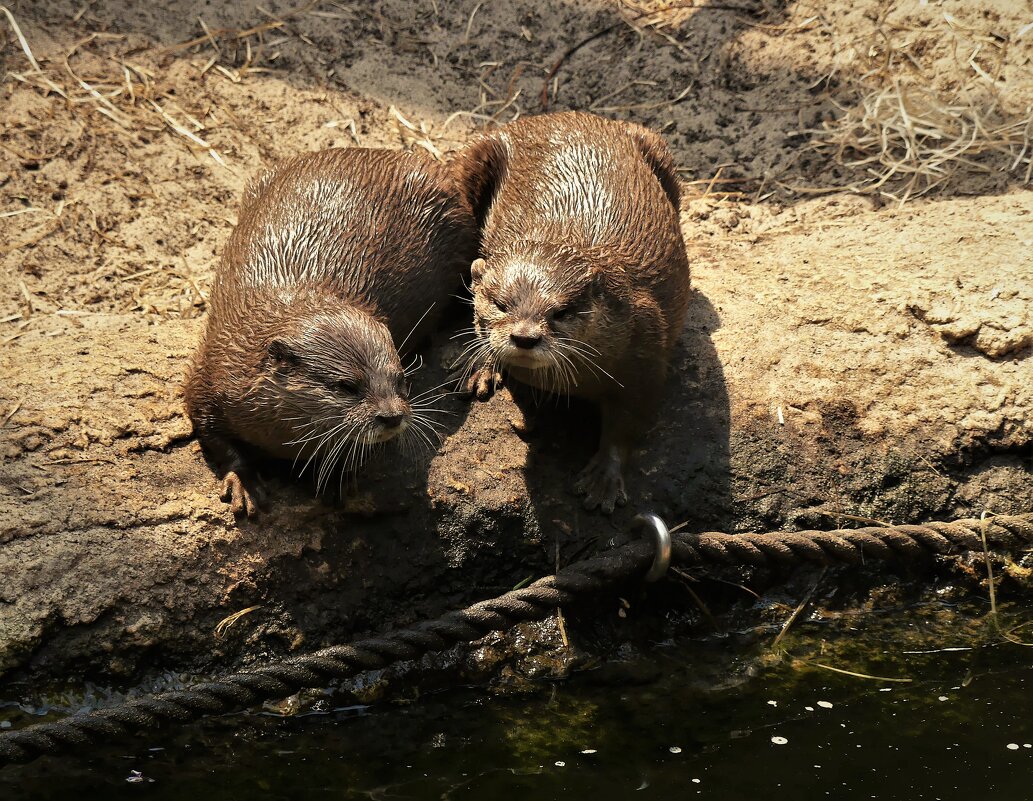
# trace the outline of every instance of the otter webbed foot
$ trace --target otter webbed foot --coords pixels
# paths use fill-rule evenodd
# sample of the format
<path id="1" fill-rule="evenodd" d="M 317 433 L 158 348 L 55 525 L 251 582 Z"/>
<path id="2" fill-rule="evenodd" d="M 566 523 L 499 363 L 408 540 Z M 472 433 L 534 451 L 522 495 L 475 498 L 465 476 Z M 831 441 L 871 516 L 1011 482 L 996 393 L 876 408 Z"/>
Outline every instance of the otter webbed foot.
<path id="1" fill-rule="evenodd" d="M 478 368 L 468 379 L 466 385 L 466 391 L 480 401 L 487 401 L 502 384 L 502 377 L 500 373 L 490 368 Z"/>
<path id="2" fill-rule="evenodd" d="M 592 458 L 578 476 L 575 488 L 578 494 L 585 496 L 584 507 L 590 510 L 597 507 L 606 514 L 612 513 L 616 505 L 624 505 L 627 501 L 622 472 L 622 461 L 618 449 L 612 448 L 601 448 Z"/>
<path id="3" fill-rule="evenodd" d="M 235 471 L 230 471 L 225 475 L 220 496 L 222 500 L 228 502 L 235 516 L 245 515 L 249 518 L 256 516 L 260 509 L 260 505 L 264 500 L 264 492 L 259 480 L 256 476 L 242 475 Z"/>

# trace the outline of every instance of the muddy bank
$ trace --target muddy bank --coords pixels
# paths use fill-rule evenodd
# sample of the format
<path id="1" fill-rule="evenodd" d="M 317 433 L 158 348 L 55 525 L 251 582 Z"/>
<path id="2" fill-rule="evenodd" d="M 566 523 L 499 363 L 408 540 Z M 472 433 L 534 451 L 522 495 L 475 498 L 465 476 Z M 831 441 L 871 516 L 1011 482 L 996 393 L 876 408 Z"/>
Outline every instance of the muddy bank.
<path id="1" fill-rule="evenodd" d="M 211 670 L 418 620 L 502 591 L 575 555 L 622 535 L 632 515 L 647 507 L 694 530 L 850 525 L 855 517 L 901 522 L 1032 510 L 1033 383 L 1032 194 L 1003 173 L 978 176 L 903 208 L 843 193 L 815 196 L 793 186 L 843 187 L 856 178 L 802 147 L 796 132 L 835 110 L 815 78 L 854 67 L 802 6 L 732 15 L 714 10 L 643 27 L 603 3 L 529 3 L 492 10 L 384 3 L 378 13 L 321 3 L 302 14 L 273 2 L 274 21 L 249 11 L 188 4 L 174 15 L 141 3 L 101 2 L 88 6 L 51 0 L 12 5 L 43 72 L 35 73 L 13 34 L 3 46 L 0 254 L 0 577 L 0 677 L 94 676 L 121 683 L 163 669 Z M 489 117 L 538 112 L 543 81 L 570 46 L 612 24 L 618 27 L 563 62 L 549 106 L 589 108 L 663 129 L 687 180 L 682 222 L 697 291 L 668 386 L 662 419 L 645 442 L 629 481 L 630 505 L 610 519 L 583 513 L 568 486 L 594 447 L 595 420 L 579 405 L 548 410 L 533 435 L 518 434 L 518 413 L 505 391 L 484 406 L 453 398 L 442 448 L 417 465 L 386 457 L 370 469 L 356 494 L 315 498 L 308 480 L 293 481 L 281 466 L 266 470 L 274 505 L 259 519 L 235 525 L 182 413 L 178 382 L 201 325 L 205 295 L 244 182 L 259 166 L 301 150 L 348 144 L 418 147 L 447 154 Z M 1010 48 L 1000 71 L 1016 104 L 1033 95 L 1022 67 L 1032 38 Z M 445 329 L 427 351 L 422 386 L 441 382 L 459 349 Z M 868 7 L 833 3 L 822 20 L 866 30 Z M 1018 29 L 1018 13 L 988 2 L 996 31 Z M 222 638 L 213 633 L 220 619 L 253 606 Z M 986 26 L 978 12 L 958 8 L 959 19 Z M 194 20 L 200 14 L 219 45 L 217 52 Z M 107 106 L 80 87 L 81 78 L 104 95 Z"/>
<path id="2" fill-rule="evenodd" d="M 803 219 L 786 230 L 696 250 L 696 298 L 671 383 L 663 420 L 651 434 L 629 482 L 630 506 L 609 519 L 581 512 L 569 480 L 592 450 L 594 420 L 579 407 L 550 409 L 526 441 L 513 428 L 519 414 L 505 392 L 483 406 L 450 398 L 450 431 L 438 453 L 422 465 L 381 458 L 354 494 L 314 499 L 310 484 L 269 466 L 272 506 L 258 520 L 234 523 L 182 414 L 178 383 L 198 330 L 198 321 L 169 321 L 157 326 L 125 314 L 56 319 L 3 352 L 5 405 L 21 404 L 6 428 L 2 536 L 3 668 L 6 674 L 68 675 L 69 671 L 128 678 L 154 666 L 204 668 L 269 653 L 282 653 L 432 616 L 550 570 L 559 546 L 561 559 L 622 534 L 633 512 L 648 507 L 695 530 L 837 525 L 855 516 L 898 522 L 1033 509 L 1029 472 L 1031 364 L 1022 354 L 994 360 L 974 347 L 953 342 L 914 311 L 936 287 L 951 286 L 952 303 L 977 317 L 990 288 L 960 289 L 957 265 L 987 252 L 989 236 L 972 237 L 966 254 L 964 232 L 984 227 L 972 201 L 950 201 L 956 215 L 946 260 L 941 231 L 923 222 L 923 209 L 856 213 L 849 234 Z M 428 352 L 427 383 L 443 378 L 457 349 L 443 336 Z M 1021 195 L 980 202 L 1001 214 L 1018 214 L 1030 197 Z M 220 618 L 257 605 L 221 640 L 212 633 Z M 810 244 L 822 230 L 832 246 L 823 254 Z M 1004 259 L 993 286 L 1009 286 Z M 914 253 L 907 264 L 898 257 L 905 241 Z"/>

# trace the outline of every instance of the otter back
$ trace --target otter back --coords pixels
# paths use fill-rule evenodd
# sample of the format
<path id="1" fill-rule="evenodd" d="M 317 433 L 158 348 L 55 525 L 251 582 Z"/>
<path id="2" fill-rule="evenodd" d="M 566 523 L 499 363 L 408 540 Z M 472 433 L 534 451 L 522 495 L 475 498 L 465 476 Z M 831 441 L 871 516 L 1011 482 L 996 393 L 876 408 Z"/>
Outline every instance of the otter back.
<path id="1" fill-rule="evenodd" d="M 458 193 L 448 170 L 427 158 L 408 153 L 354 148 L 329 150 L 297 157 L 262 175 L 244 193 L 240 217 L 219 263 L 211 295 L 206 329 L 185 387 L 186 406 L 204 447 L 225 470 L 224 495 L 229 497 L 235 512 L 254 512 L 255 475 L 245 446 L 294 460 L 303 470 L 312 465 L 320 487 L 338 467 L 355 468 L 375 444 L 423 425 L 411 407 L 398 349 L 410 350 L 433 324 L 461 283 L 475 249 L 475 223 L 465 199 Z"/>

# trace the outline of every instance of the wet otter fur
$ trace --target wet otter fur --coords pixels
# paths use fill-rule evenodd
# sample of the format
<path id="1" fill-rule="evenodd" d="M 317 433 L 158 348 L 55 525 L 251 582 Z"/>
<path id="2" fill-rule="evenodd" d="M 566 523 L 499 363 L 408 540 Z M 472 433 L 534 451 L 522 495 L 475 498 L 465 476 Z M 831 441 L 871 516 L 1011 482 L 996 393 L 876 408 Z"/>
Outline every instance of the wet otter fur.
<path id="1" fill-rule="evenodd" d="M 376 444 L 400 435 L 404 444 L 430 438 L 430 424 L 419 411 L 429 399 L 410 396 L 401 359 L 433 324 L 460 284 L 476 251 L 475 221 L 447 168 L 417 154 L 350 147 L 296 156 L 261 176 L 244 193 L 239 220 L 222 254 L 209 300 L 208 321 L 185 385 L 186 408 L 204 448 L 224 472 L 223 493 L 235 513 L 255 514 L 259 489 L 251 451 L 294 460 L 302 471 L 313 465 L 318 489 L 339 469 L 354 469 Z"/>
<path id="2" fill-rule="evenodd" d="M 662 137 L 643 127 L 576 111 L 520 119 L 478 138 L 458 157 L 454 168 L 481 227 L 481 256 L 471 265 L 476 339 L 467 352 L 476 366 L 468 386 L 482 401 L 491 394 L 499 370 L 518 382 L 553 393 L 574 395 L 597 402 L 602 415 L 599 449 L 577 480 L 576 489 L 586 496 L 585 506 L 609 511 L 626 501 L 623 473 L 632 448 L 656 418 L 671 352 L 680 334 L 690 298 L 690 271 L 678 219 L 680 192 L 672 157 Z"/>

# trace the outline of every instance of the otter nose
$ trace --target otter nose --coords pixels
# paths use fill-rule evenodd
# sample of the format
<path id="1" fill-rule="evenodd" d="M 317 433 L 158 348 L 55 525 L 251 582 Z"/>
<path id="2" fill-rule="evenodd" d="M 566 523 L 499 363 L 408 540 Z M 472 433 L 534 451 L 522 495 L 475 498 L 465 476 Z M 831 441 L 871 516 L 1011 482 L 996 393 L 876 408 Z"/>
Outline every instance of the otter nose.
<path id="1" fill-rule="evenodd" d="M 520 334 L 513 332 L 510 336 L 511 341 L 518 347 L 524 349 L 533 349 L 542 339 L 540 335 L 534 334 L 530 335 L 524 334 Z"/>
<path id="2" fill-rule="evenodd" d="M 382 414 L 375 417 L 376 421 L 386 429 L 395 429 L 400 425 L 403 419 L 403 414 Z"/>

